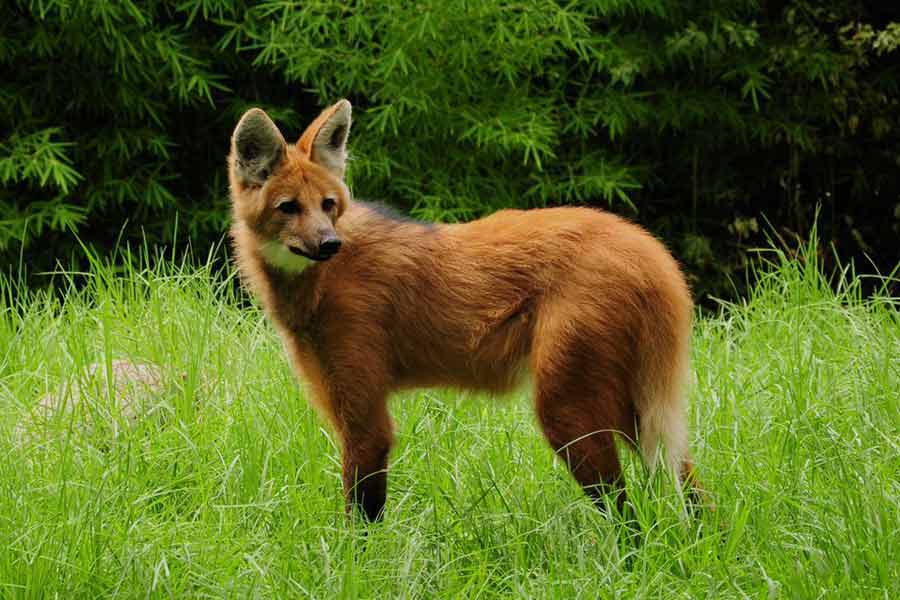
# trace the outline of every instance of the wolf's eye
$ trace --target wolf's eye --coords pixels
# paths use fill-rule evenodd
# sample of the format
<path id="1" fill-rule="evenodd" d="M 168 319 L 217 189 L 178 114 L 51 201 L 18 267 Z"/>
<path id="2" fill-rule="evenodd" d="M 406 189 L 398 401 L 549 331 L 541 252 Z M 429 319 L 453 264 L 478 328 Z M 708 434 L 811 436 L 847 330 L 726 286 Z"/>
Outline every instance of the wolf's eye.
<path id="1" fill-rule="evenodd" d="M 322 210 L 325 212 L 331 212 L 334 208 L 336 204 L 335 198 L 327 197 L 322 200 Z"/>
<path id="2" fill-rule="evenodd" d="M 276 209 L 283 213 L 292 215 L 300 212 L 300 208 L 298 204 L 295 200 L 285 200 L 276 205 Z"/>

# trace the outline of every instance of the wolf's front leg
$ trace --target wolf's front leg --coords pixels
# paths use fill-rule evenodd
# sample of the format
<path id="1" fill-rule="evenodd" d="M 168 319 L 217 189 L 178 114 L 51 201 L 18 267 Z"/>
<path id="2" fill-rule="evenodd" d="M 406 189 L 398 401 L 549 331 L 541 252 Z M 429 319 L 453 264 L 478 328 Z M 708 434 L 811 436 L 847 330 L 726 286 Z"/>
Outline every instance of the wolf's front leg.
<path id="1" fill-rule="evenodd" d="M 343 480 L 346 499 L 346 509 L 348 513 L 356 507 L 369 522 L 382 519 L 386 499 L 388 454 L 391 446 L 390 439 L 380 435 L 367 436 L 344 440 L 343 463 Z"/>
<path id="2" fill-rule="evenodd" d="M 358 508 L 368 521 L 375 521 L 381 519 L 386 499 L 388 455 L 393 442 L 392 424 L 387 410 L 385 398 L 376 402 L 368 402 L 364 410 L 357 412 L 340 427 L 343 446 L 343 480 L 347 513 Z"/>

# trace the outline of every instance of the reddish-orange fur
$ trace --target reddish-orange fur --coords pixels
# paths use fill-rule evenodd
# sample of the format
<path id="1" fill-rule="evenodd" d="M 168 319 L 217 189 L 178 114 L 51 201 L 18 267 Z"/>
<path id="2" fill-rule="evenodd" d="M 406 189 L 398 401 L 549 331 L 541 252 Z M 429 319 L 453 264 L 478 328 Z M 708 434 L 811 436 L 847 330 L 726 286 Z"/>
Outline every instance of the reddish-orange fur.
<path id="1" fill-rule="evenodd" d="M 614 490 L 621 504 L 621 470 L 613 441 L 615 432 L 644 449 L 644 456 L 653 463 L 658 442 L 665 442 L 670 465 L 684 476 L 690 474 L 683 419 L 683 389 L 692 311 L 690 293 L 678 265 L 662 244 L 639 227 L 609 213 L 585 208 L 557 208 L 527 211 L 505 210 L 469 224 L 431 225 L 394 219 L 369 205 L 352 200 L 338 170 L 320 165 L 312 142 L 341 104 L 329 108 L 312 124 L 296 146 L 285 145 L 284 154 L 263 183 L 247 183 L 239 173 L 236 145 L 229 159 L 234 221 L 232 232 L 238 269 L 281 335 L 294 368 L 309 383 L 316 406 L 330 420 L 342 442 L 348 507 L 358 503 L 368 517 L 378 518 L 385 502 L 387 460 L 393 429 L 387 406 L 388 395 L 399 388 L 443 386 L 506 392 L 528 371 L 533 379 L 535 411 L 550 444 L 568 464 L 576 480 L 596 499 L 602 490 Z M 271 240 L 315 246 L 315 234 L 330 226 L 344 242 L 334 258 L 294 273 L 269 265 L 260 248 Z M 278 214 L 273 205 L 287 196 L 296 197 L 303 211 L 292 220 Z M 338 206 L 328 215 L 318 209 L 323 197 L 332 195 Z"/>

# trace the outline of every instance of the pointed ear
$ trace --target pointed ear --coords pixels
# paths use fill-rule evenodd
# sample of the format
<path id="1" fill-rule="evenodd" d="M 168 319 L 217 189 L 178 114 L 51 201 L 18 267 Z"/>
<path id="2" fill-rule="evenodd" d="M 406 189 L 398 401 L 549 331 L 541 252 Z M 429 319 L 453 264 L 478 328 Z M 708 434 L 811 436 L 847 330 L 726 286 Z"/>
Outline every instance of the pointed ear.
<path id="1" fill-rule="evenodd" d="M 262 109 L 254 108 L 246 112 L 237 125 L 232 136 L 232 167 L 240 179 L 251 185 L 262 185 L 285 157 L 286 143 L 282 135 L 274 123 Z"/>
<path id="2" fill-rule="evenodd" d="M 322 112 L 303 134 L 297 144 L 299 149 L 307 154 L 313 162 L 325 168 L 339 178 L 343 178 L 346 164 L 347 152 L 346 147 L 351 121 L 351 103 L 345 99 L 338 102 Z"/>

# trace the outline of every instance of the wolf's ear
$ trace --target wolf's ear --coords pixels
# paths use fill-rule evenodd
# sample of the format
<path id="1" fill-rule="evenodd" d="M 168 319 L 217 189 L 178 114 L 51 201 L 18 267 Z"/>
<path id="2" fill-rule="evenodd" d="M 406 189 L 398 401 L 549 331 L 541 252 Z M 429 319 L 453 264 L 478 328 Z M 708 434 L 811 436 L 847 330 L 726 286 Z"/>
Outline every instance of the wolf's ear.
<path id="1" fill-rule="evenodd" d="M 246 112 L 237 125 L 232 136 L 232 144 L 233 166 L 239 178 L 252 185 L 262 185 L 284 158 L 286 150 L 286 143 L 282 135 L 274 123 L 262 109 L 254 108 Z"/>
<path id="2" fill-rule="evenodd" d="M 351 121 L 351 105 L 349 101 L 343 99 L 322 112 L 303 134 L 297 144 L 300 150 L 306 153 L 312 161 L 325 168 L 339 178 L 343 178 L 346 164 L 347 152 L 346 147 Z"/>

